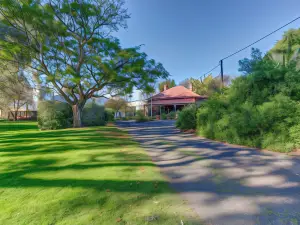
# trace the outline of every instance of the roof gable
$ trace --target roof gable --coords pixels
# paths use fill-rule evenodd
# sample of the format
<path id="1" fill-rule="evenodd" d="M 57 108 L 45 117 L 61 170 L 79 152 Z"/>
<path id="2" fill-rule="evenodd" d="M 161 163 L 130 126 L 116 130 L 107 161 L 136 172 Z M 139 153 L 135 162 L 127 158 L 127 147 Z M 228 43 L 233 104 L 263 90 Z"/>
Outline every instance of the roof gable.
<path id="1" fill-rule="evenodd" d="M 185 86 L 175 86 L 175 87 L 168 89 L 158 94 L 153 96 L 152 99 L 161 99 L 178 98 L 205 98 L 205 96 L 201 96 L 184 87 Z"/>

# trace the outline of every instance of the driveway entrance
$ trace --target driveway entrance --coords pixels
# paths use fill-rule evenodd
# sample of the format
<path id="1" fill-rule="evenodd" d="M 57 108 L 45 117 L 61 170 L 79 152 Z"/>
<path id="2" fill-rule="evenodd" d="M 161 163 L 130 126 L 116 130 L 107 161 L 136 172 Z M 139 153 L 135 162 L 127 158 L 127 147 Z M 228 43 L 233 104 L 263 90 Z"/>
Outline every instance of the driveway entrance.
<path id="1" fill-rule="evenodd" d="M 260 151 L 254 149 L 226 144 L 209 140 L 190 134 L 182 133 L 174 127 L 174 121 L 154 121 L 145 123 L 121 122 L 118 125 L 128 130 L 135 140 L 139 141 L 160 168 L 162 172 L 169 180 L 172 187 L 178 191 L 203 220 L 212 225 L 251 225 L 255 224 L 268 225 L 293 225 L 300 224 L 300 166 L 299 159 L 282 154 Z"/>

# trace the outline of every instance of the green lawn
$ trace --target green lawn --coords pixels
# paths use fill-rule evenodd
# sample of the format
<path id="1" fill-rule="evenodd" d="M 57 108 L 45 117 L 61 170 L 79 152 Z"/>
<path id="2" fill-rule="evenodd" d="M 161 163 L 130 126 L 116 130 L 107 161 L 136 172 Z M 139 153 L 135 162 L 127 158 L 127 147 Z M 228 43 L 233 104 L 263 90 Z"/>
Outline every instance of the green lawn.
<path id="1" fill-rule="evenodd" d="M 26 225 L 31 224 L 41 225 L 66 224 L 74 225 L 83 224 L 98 224 L 102 225 L 125 224 L 130 225 L 153 224 L 173 225 L 182 224 L 199 224 L 198 219 L 184 201 L 180 199 L 179 195 L 170 190 L 165 180 L 160 174 L 158 169 L 140 147 L 124 132 L 112 126 L 51 131 L 38 131 L 36 123 L 28 122 L 0 122 L 0 224 Z"/>

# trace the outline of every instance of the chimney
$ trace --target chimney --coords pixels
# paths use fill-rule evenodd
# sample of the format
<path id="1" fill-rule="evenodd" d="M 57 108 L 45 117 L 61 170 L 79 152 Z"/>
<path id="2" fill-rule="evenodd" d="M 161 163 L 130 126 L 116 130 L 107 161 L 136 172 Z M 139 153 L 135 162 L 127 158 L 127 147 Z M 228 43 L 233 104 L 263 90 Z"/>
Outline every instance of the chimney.
<path id="1" fill-rule="evenodd" d="M 165 92 L 168 88 L 167 84 L 164 84 L 164 90 Z"/>
<path id="2" fill-rule="evenodd" d="M 193 91 L 192 84 L 193 83 L 189 82 L 189 90 Z"/>

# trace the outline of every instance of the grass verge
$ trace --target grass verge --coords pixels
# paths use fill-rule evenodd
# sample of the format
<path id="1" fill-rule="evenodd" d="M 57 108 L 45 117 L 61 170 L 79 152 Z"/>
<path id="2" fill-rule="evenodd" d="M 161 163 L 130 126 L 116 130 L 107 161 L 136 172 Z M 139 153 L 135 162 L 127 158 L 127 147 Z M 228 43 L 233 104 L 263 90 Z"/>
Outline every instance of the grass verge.
<path id="1" fill-rule="evenodd" d="M 31 122 L 0 122 L 0 224 L 34 224 L 39 225 L 48 224 L 93 224 L 110 225 L 117 224 L 130 225 L 153 224 L 171 225 L 182 224 L 186 225 L 193 224 L 199 224 L 199 220 L 183 200 L 179 199 L 178 195 L 171 190 L 166 182 L 150 159 L 140 147 L 124 132 L 112 126 L 75 129 L 69 129 L 53 131 L 38 131 L 36 123 Z"/>

